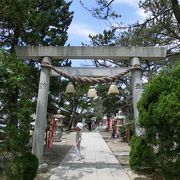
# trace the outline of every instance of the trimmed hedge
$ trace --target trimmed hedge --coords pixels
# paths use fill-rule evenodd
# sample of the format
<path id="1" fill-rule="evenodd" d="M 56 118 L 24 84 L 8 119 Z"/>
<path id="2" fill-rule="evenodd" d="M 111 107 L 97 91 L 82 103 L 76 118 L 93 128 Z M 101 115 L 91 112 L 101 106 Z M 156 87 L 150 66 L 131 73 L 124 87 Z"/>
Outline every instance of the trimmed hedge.
<path id="1" fill-rule="evenodd" d="M 141 98 L 138 103 L 139 117 L 139 123 L 140 127 L 144 129 L 145 132 L 142 136 L 133 138 L 131 144 L 130 161 L 130 165 L 132 169 L 139 172 L 143 172 L 143 169 L 149 168 L 151 169 L 150 173 L 154 172 L 159 174 L 166 179 L 180 179 L 180 114 L 180 63 L 176 67 L 170 68 L 165 69 L 148 84 L 145 88 Z"/>
<path id="2" fill-rule="evenodd" d="M 6 179 L 9 180 L 34 180 L 34 179 L 36 176 L 37 169 L 39 164 L 36 156 L 28 152 L 22 156 L 14 158 L 14 160 L 8 163 L 8 165 L 6 171 Z"/>

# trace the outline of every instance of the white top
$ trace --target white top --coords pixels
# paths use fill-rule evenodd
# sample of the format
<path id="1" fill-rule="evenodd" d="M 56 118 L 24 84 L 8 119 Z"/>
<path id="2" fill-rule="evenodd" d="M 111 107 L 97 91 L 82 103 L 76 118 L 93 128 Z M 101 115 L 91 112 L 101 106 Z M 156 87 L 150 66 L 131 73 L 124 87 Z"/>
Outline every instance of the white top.
<path id="1" fill-rule="evenodd" d="M 82 138 L 82 132 L 81 131 L 77 131 L 76 134 L 76 143 L 81 142 Z"/>

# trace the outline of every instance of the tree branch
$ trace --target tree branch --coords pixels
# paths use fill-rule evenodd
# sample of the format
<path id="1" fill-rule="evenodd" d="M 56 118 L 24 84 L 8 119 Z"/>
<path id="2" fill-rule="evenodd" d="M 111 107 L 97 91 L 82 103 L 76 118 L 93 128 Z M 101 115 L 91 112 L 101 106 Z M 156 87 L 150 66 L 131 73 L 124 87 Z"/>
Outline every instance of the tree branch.
<path id="1" fill-rule="evenodd" d="M 178 3 L 178 0 L 171 0 L 172 8 L 173 12 L 178 23 L 179 25 L 180 23 L 180 8 L 178 7 L 180 7 Z"/>

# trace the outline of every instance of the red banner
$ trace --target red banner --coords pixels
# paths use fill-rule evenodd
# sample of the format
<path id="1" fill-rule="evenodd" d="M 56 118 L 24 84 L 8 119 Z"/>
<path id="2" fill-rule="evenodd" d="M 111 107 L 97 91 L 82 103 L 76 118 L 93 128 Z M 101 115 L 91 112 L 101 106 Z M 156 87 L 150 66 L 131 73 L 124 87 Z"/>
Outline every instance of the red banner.
<path id="1" fill-rule="evenodd" d="M 55 119 L 53 115 L 51 116 L 50 125 L 48 137 L 48 143 L 47 141 L 48 148 L 52 148 L 52 143 L 54 131 L 55 125 Z"/>
<path id="2" fill-rule="evenodd" d="M 114 119 L 111 115 L 109 122 L 109 130 L 112 130 L 112 127 L 114 123 Z"/>

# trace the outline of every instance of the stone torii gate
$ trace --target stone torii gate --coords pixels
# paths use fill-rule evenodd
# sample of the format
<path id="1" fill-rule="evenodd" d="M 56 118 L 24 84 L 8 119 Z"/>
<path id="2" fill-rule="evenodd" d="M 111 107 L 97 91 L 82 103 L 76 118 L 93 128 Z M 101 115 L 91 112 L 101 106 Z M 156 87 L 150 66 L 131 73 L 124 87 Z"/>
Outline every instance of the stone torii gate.
<path id="1" fill-rule="evenodd" d="M 41 64 L 46 64 L 51 65 L 51 60 L 54 59 L 110 59 L 115 61 L 118 60 L 129 60 L 133 69 L 131 70 L 132 80 L 133 107 L 134 109 L 134 119 L 138 121 L 138 116 L 137 103 L 141 95 L 142 89 L 142 77 L 141 65 L 140 60 L 157 60 L 162 59 L 166 57 L 166 48 L 150 47 L 88 47 L 84 47 L 72 46 L 68 47 L 62 46 L 63 47 L 44 46 L 46 47 L 40 46 L 36 47 L 32 46 L 28 46 L 26 47 L 16 47 L 16 55 L 22 58 L 39 59 L 43 59 Z M 57 73 L 52 70 L 47 66 L 42 66 L 40 77 L 36 114 L 35 128 L 33 142 L 33 146 L 32 151 L 38 158 L 40 164 L 43 156 L 44 144 L 44 135 L 47 122 L 46 122 L 48 95 L 49 90 L 50 76 L 57 76 Z M 120 73 L 127 71 L 127 68 L 66 68 L 62 68 L 67 74 L 71 74 L 75 76 L 86 76 L 84 77 L 92 76 L 90 77 L 96 76 L 100 77 L 105 76 L 114 76 Z M 138 133 L 137 128 L 135 133 Z"/>

